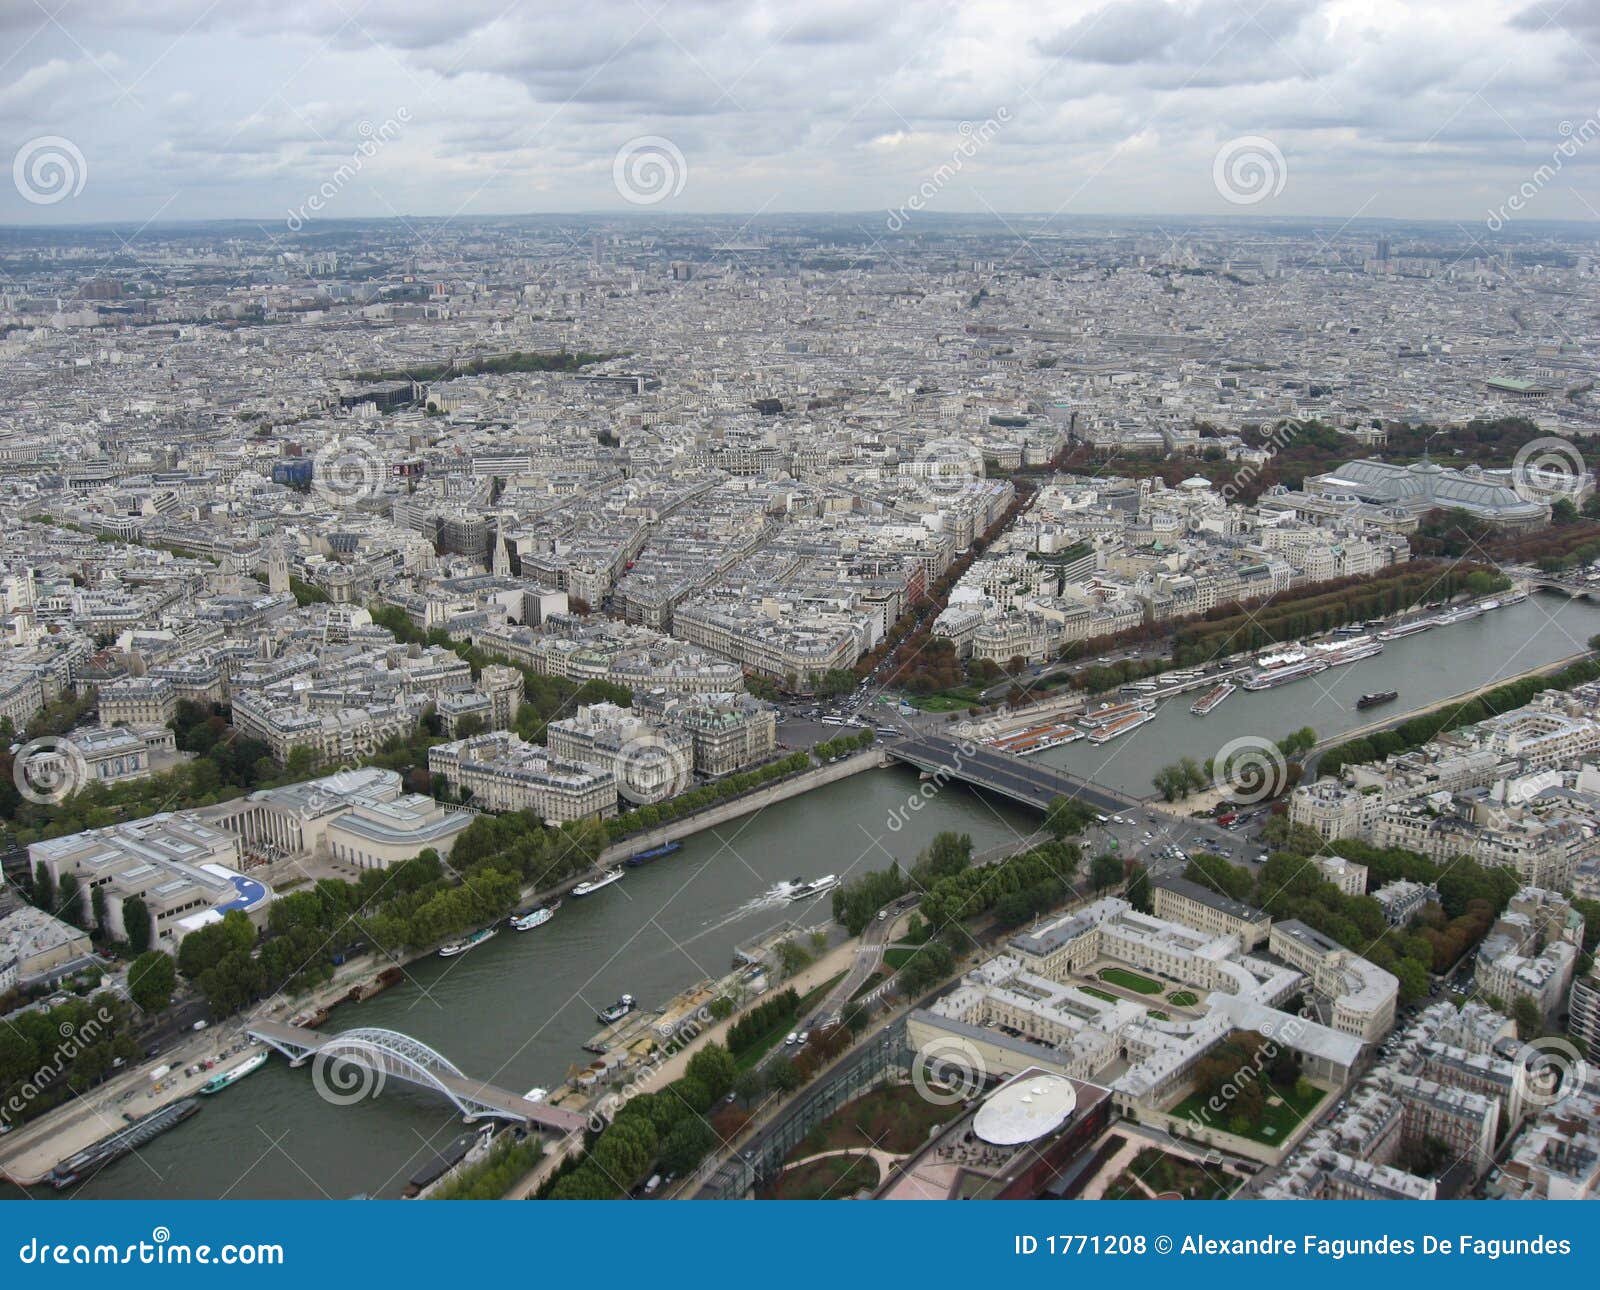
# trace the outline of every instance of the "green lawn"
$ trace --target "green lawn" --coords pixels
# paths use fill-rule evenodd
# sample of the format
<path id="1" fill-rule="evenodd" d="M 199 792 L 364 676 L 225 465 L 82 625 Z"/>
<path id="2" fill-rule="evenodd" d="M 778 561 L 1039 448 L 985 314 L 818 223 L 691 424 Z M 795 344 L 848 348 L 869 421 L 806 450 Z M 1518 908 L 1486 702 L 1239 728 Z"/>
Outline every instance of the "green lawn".
<path id="1" fill-rule="evenodd" d="M 1081 985 L 1076 987 L 1084 993 L 1105 1001 L 1115 1003 L 1121 1001 L 1116 996 L 1092 986 Z"/>
<path id="2" fill-rule="evenodd" d="M 785 1170 L 769 1190 L 761 1194 L 761 1199 L 799 1200 L 852 1199 L 859 1190 L 875 1188 L 881 1180 L 878 1165 L 869 1156 L 841 1155 L 814 1161 Z"/>
<path id="3" fill-rule="evenodd" d="M 1171 1016 L 1167 1012 L 1156 1010 L 1149 1010 L 1146 1015 L 1150 1018 L 1161 1021 L 1171 1021 Z"/>
<path id="4" fill-rule="evenodd" d="M 1163 1152 L 1156 1148 L 1147 1148 L 1139 1153 L 1129 1167 L 1113 1181 L 1104 1194 L 1107 1200 L 1130 1199 L 1147 1199 L 1146 1194 L 1133 1180 L 1138 1179 L 1156 1193 L 1174 1193 L 1189 1199 L 1222 1199 L 1227 1197 L 1236 1180 L 1218 1170 L 1208 1170 L 1181 1157 Z"/>
<path id="5" fill-rule="evenodd" d="M 1140 974 L 1124 968 L 1110 967 L 1101 970 L 1098 974 L 1099 978 L 1109 983 L 1138 993 L 1159 995 L 1165 989 L 1160 983 Z"/>
<path id="6" fill-rule="evenodd" d="M 887 949 L 884 954 L 883 959 L 884 964 L 891 970 L 897 970 L 909 960 L 919 947 L 911 946 L 896 945 Z"/>
<path id="7" fill-rule="evenodd" d="M 908 702 L 914 707 L 922 711 L 934 713 L 946 713 L 966 710 L 980 701 L 975 691 L 969 696 L 965 696 L 958 692 L 944 692 L 927 696 L 909 698 Z"/>
<path id="8" fill-rule="evenodd" d="M 1198 1004 L 1199 998 L 1196 993 L 1186 990 L 1176 990 L 1167 996 L 1169 1001 L 1176 1007 L 1192 1007 Z"/>
<path id="9" fill-rule="evenodd" d="M 874 1146 L 896 1155 L 910 1153 L 926 1142 L 933 1127 L 948 1122 L 964 1112 L 960 1105 L 936 1105 L 925 1100 L 915 1086 L 910 1084 L 879 1087 L 844 1105 L 810 1131 L 787 1157 L 792 1160 L 842 1148 Z"/>
<path id="10" fill-rule="evenodd" d="M 1198 1127 L 1212 1127 L 1260 1142 L 1274 1145 L 1284 1143 L 1303 1120 L 1309 1117 L 1326 1095 L 1326 1091 L 1313 1085 L 1307 1097 L 1301 1100 L 1293 1090 L 1271 1086 L 1268 1104 L 1259 1120 L 1236 1126 L 1228 1117 L 1226 1107 L 1220 1114 L 1211 1110 L 1198 1092 L 1191 1094 L 1173 1108 L 1170 1115 L 1189 1120 Z M 1272 1097 L 1277 1099 L 1276 1104 L 1269 1104 Z"/>

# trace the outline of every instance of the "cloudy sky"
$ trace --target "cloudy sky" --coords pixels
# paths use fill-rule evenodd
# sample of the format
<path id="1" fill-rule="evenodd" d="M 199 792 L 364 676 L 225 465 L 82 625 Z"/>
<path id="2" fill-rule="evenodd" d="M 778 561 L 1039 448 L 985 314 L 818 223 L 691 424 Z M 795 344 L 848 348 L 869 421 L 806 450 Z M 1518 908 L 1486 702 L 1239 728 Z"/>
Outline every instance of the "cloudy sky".
<path id="1" fill-rule="evenodd" d="M 981 0 L 587 0 L 0 0 L 0 134 L 13 182 L 0 184 L 0 224 L 241 217 L 277 221 L 376 216 L 622 210 L 769 212 L 828 210 L 1389 216 L 1481 219 L 1556 157 L 1524 208 L 1529 218 L 1600 218 L 1600 0 Z"/>

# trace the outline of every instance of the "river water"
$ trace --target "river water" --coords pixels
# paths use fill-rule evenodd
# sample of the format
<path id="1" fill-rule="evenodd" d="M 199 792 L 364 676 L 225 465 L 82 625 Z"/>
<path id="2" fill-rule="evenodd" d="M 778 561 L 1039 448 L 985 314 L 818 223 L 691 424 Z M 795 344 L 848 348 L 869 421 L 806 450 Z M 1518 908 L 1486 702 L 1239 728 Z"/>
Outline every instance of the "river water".
<path id="1" fill-rule="evenodd" d="M 792 877 L 847 876 L 909 860 L 941 829 L 968 831 L 979 850 L 1025 835 L 1037 821 L 1028 813 L 952 785 L 914 812 L 898 811 L 918 786 L 913 772 L 897 768 L 862 774 L 685 840 L 683 849 L 590 898 L 568 901 L 550 923 L 527 934 L 506 931 L 464 957 L 422 960 L 408 968 L 408 981 L 364 1003 L 338 1008 L 327 1030 L 369 1026 L 398 1030 L 427 1043 L 473 1077 L 519 1092 L 536 1085 L 555 1087 L 588 1058 L 579 1046 L 599 1028 L 594 1012 L 626 991 L 649 1007 L 728 969 L 734 949 L 793 918 L 807 926 L 827 921 L 829 898 L 801 908 L 773 897 L 774 885 Z M 463 1130 L 449 1102 L 391 1080 L 380 1096 L 347 1106 L 329 1104 L 314 1091 L 309 1066 L 294 1070 L 276 1056 L 266 1068 L 204 1104 L 202 1113 L 111 1167 L 72 1194 L 93 1198 L 308 1198 L 397 1195 L 425 1155 Z M 1274 739 L 1309 724 L 1324 738 L 1576 652 L 1600 627 L 1600 607 L 1547 595 L 1479 618 L 1391 643 L 1376 657 L 1274 690 L 1236 693 L 1206 719 L 1190 715 L 1191 694 L 1166 702 L 1155 720 L 1112 744 L 1095 747 L 1081 741 L 1040 755 L 1052 764 L 1136 795 L 1149 795 L 1154 771 L 1184 754 L 1203 761 L 1229 740 L 1250 734 Z M 1353 708 L 1359 693 L 1399 690 L 1399 702 L 1366 714 Z M 892 812 L 906 825 L 890 831 Z"/>
<path id="2" fill-rule="evenodd" d="M 1323 739 L 1383 720 L 1398 719 L 1406 712 L 1582 651 L 1600 628 L 1600 606 L 1543 592 L 1521 603 L 1490 612 L 1475 619 L 1388 642 L 1378 655 L 1266 691 L 1238 690 L 1203 719 L 1188 710 L 1204 689 L 1161 702 L 1154 720 L 1109 743 L 1096 746 L 1082 740 L 1034 755 L 1039 761 L 1141 798 L 1153 793 L 1152 777 L 1160 768 L 1186 755 L 1203 763 L 1231 740 L 1252 736 L 1275 740 L 1308 725 Z M 1397 701 L 1360 712 L 1354 704 L 1363 693 L 1397 690 Z"/>

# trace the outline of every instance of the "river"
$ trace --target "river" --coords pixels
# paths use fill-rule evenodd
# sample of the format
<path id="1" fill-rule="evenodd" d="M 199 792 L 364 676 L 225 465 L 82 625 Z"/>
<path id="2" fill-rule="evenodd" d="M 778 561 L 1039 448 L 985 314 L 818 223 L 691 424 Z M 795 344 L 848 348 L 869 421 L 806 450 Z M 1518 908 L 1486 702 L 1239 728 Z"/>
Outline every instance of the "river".
<path id="1" fill-rule="evenodd" d="M 772 896 L 774 885 L 795 876 L 850 875 L 909 861 L 942 829 L 968 832 L 979 850 L 1026 836 L 1038 821 L 1026 811 L 960 790 L 937 794 L 891 833 L 886 821 L 918 788 L 915 773 L 899 768 L 864 773 L 686 839 L 680 852 L 628 873 L 624 881 L 589 898 L 567 900 L 551 922 L 529 933 L 506 932 L 456 960 L 428 958 L 409 966 L 407 981 L 366 1002 L 336 1008 L 325 1030 L 378 1026 L 403 1032 L 433 1047 L 468 1075 L 520 1093 L 536 1085 L 554 1088 L 589 1057 L 580 1046 L 600 1028 L 594 1012 L 627 992 L 649 1007 L 729 968 L 735 948 L 792 919 L 811 927 L 830 919 L 831 896 L 800 906 Z M 441 1147 L 464 1130 L 449 1102 L 391 1079 L 377 1098 L 339 1107 L 319 1098 L 309 1064 L 293 1070 L 276 1054 L 268 1066 L 217 1096 L 204 1099 L 201 1113 L 105 1170 L 71 1194 L 91 1198 L 308 1198 L 398 1195 L 429 1146 Z"/>
<path id="2" fill-rule="evenodd" d="M 1150 796 L 1155 772 L 1185 755 L 1203 763 L 1229 742 L 1249 735 L 1274 740 L 1309 725 L 1322 740 L 1382 720 L 1398 719 L 1407 712 L 1582 651 L 1600 628 L 1600 606 L 1541 592 L 1520 603 L 1463 622 L 1388 642 L 1378 655 L 1269 690 L 1252 692 L 1240 688 L 1205 718 L 1194 717 L 1189 708 L 1204 689 L 1161 702 L 1154 720 L 1107 744 L 1092 745 L 1082 740 L 1035 755 L 1042 762 L 1135 796 Z M 1397 690 L 1397 701 L 1362 712 L 1354 706 L 1362 693 Z"/>
<path id="3" fill-rule="evenodd" d="M 808 926 L 828 919 L 828 896 L 807 911 L 771 897 L 773 885 L 792 876 L 849 875 L 909 860 L 941 829 L 968 831 L 979 850 L 1026 834 L 1036 822 L 1029 813 L 955 787 L 934 796 L 892 833 L 886 821 L 918 786 L 910 770 L 888 769 L 859 775 L 687 839 L 682 850 L 589 899 L 568 901 L 549 924 L 528 934 L 505 932 L 466 956 L 413 963 L 406 982 L 367 1002 L 337 1009 L 328 1030 L 373 1026 L 398 1030 L 431 1045 L 467 1073 L 515 1091 L 555 1086 L 588 1057 L 579 1046 L 598 1029 L 594 1012 L 626 991 L 655 1006 L 697 982 L 726 972 L 734 949 L 793 917 Z M 74 1193 L 89 1198 L 307 1198 L 398 1195 L 429 1146 L 440 1147 L 462 1130 L 449 1103 L 391 1080 L 379 1098 L 335 1106 L 316 1095 L 308 1066 L 294 1071 L 276 1056 L 266 1068 L 204 1104 L 202 1113 L 111 1167 Z M 1206 719 L 1190 715 L 1191 694 L 1163 703 L 1156 720 L 1107 746 L 1079 742 L 1040 755 L 1052 764 L 1135 795 L 1149 795 L 1154 771 L 1184 754 L 1203 761 L 1229 740 L 1248 735 L 1276 738 L 1308 724 L 1324 738 L 1577 652 L 1600 627 L 1600 607 L 1545 595 L 1474 620 L 1389 643 L 1381 655 L 1267 692 L 1237 692 Z M 1353 708 L 1360 692 L 1397 689 L 1400 702 L 1367 714 Z"/>

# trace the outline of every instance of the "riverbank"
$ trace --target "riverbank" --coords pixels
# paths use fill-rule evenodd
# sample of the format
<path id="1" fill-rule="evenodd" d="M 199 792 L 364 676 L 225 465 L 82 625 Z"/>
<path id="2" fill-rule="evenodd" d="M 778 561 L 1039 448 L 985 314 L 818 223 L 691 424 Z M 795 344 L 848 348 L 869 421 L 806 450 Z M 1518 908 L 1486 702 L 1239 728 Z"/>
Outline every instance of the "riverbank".
<path id="1" fill-rule="evenodd" d="M 606 848 L 596 863 L 602 867 L 621 862 L 636 853 L 684 838 L 869 770 L 879 769 L 889 764 L 889 758 L 874 746 L 836 762 L 821 766 L 717 804 L 705 810 L 647 831 L 635 834 Z M 547 894 L 558 895 L 582 879 L 575 878 L 561 888 Z M 536 894 L 525 893 L 525 900 Z"/>
<path id="2" fill-rule="evenodd" d="M 122 1127 L 124 1112 L 137 1117 L 195 1093 L 216 1071 L 183 1072 L 206 1058 L 223 1059 L 244 1050 L 248 1025 L 265 1020 L 285 1020 L 299 1012 L 338 1008 L 354 986 L 395 965 L 406 969 L 437 954 L 437 946 L 425 946 L 403 955 L 361 955 L 339 966 L 328 983 L 299 995 L 277 995 L 182 1041 L 173 1048 L 124 1071 L 96 1090 L 54 1109 L 0 1138 L 0 1178 L 28 1188 L 40 1184 L 56 1164 Z M 887 764 L 879 750 L 869 749 L 834 763 L 818 767 L 609 846 L 596 861 L 601 868 L 620 862 L 640 850 L 682 839 Z M 565 896 L 588 875 L 578 874 L 550 887 L 523 889 L 521 904 L 545 903 Z M 149 1072 L 162 1065 L 172 1066 L 173 1072 L 159 1081 L 149 1080 Z"/>
<path id="3" fill-rule="evenodd" d="M 1590 651 L 1582 651 L 1509 675 L 1499 677 L 1467 690 L 1431 701 L 1318 741 L 1303 763 L 1305 773 L 1301 782 L 1310 782 L 1316 778 L 1316 767 L 1322 753 L 1331 748 L 1399 726 L 1418 717 L 1468 703 L 1503 686 L 1520 681 L 1557 673 L 1574 663 L 1590 657 Z M 1147 800 L 1150 807 L 1176 818 L 1189 819 L 1198 814 L 1212 814 L 1231 794 L 1211 785 L 1201 791 L 1169 803 L 1158 796 Z"/>

